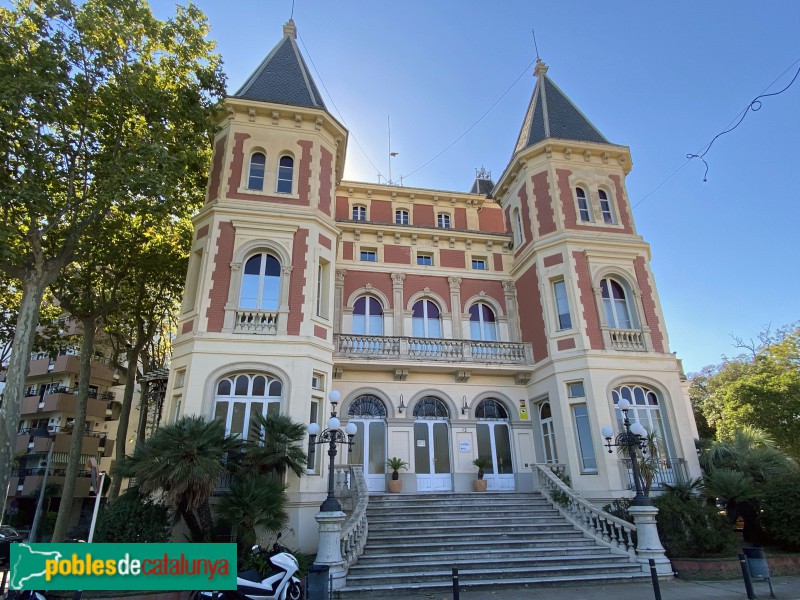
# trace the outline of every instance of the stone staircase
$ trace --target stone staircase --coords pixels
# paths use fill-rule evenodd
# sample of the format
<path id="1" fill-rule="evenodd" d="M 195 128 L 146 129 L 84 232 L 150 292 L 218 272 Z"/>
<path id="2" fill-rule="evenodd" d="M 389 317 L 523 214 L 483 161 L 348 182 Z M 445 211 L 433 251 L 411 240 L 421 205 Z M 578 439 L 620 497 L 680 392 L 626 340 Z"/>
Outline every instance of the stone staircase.
<path id="1" fill-rule="evenodd" d="M 461 588 L 480 588 L 542 586 L 588 582 L 617 582 L 648 577 L 638 565 L 631 562 L 628 555 L 616 553 L 587 536 L 568 521 L 539 493 L 487 493 L 480 494 L 391 494 L 370 496 L 367 513 L 369 533 L 365 550 L 356 564 L 350 567 L 345 588 L 340 591 L 343 597 L 376 592 L 401 594 L 410 590 L 445 590 L 452 587 L 452 567 L 458 567 Z"/>

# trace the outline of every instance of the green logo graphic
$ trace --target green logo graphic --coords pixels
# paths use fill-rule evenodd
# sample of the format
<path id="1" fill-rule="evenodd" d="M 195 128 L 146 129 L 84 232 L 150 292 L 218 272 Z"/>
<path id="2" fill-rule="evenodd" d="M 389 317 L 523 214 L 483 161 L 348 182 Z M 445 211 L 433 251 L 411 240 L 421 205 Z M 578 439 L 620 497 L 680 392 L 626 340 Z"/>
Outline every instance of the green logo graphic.
<path id="1" fill-rule="evenodd" d="M 11 545 L 9 585 L 11 590 L 160 590 L 164 591 L 201 590 L 236 590 L 236 544 L 192 544 L 188 543 L 162 544 L 149 543 L 129 544 L 103 543 L 81 544 L 37 544 L 20 543 Z"/>

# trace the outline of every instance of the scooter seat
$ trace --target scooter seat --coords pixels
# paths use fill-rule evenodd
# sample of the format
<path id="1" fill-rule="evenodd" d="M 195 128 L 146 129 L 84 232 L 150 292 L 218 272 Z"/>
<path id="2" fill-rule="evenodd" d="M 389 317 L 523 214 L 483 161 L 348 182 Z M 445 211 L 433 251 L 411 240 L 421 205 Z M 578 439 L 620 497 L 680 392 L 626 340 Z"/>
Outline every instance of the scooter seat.
<path id="1" fill-rule="evenodd" d="M 259 583 L 263 580 L 257 571 L 258 570 L 253 569 L 249 570 L 243 571 L 237 574 L 237 577 L 252 582 Z"/>

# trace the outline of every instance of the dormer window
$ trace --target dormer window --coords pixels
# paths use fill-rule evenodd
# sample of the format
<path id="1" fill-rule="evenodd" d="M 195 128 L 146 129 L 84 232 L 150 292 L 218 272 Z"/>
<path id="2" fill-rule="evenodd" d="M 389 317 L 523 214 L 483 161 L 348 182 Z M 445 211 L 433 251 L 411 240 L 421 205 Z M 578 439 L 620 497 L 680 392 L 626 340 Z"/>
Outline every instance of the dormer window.
<path id="1" fill-rule="evenodd" d="M 591 222 L 591 214 L 588 201 L 587 195 L 584 189 L 580 187 L 576 187 L 576 194 L 579 212 L 579 217 L 581 222 Z"/>
<path id="2" fill-rule="evenodd" d="M 264 182 L 266 159 L 266 155 L 260 152 L 256 152 L 251 155 L 248 179 L 248 189 L 262 191 L 264 188 Z"/>
<path id="3" fill-rule="evenodd" d="M 291 194 L 293 186 L 293 173 L 294 161 L 291 156 L 281 156 L 279 163 L 277 185 L 277 192 L 280 193 Z"/>
<path id="4" fill-rule="evenodd" d="M 437 215 L 437 226 L 440 228 L 451 228 L 451 218 L 449 214 L 441 213 Z"/>

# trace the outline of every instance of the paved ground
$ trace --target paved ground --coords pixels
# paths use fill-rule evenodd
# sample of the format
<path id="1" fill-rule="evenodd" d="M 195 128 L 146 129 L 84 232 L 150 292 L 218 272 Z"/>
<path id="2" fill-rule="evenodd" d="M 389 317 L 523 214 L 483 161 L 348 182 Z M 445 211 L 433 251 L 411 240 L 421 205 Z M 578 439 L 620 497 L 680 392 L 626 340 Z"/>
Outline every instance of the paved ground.
<path id="1" fill-rule="evenodd" d="M 614 584 L 572 587 L 556 587 L 509 590 L 460 592 L 460 600 L 527 600 L 531 599 L 554 600 L 650 600 L 656 597 L 651 583 Z M 675 580 L 659 582 L 662 600 L 738 600 L 747 599 L 743 580 L 695 581 Z M 776 577 L 772 582 L 776 597 L 780 600 L 800 600 L 800 577 Z M 421 594 L 397 594 L 390 596 L 369 595 L 369 600 L 394 600 L 409 598 L 435 600 L 452 600 L 452 594 Z M 757 598 L 766 600 L 770 597 L 767 583 L 754 581 L 754 588 Z"/>

